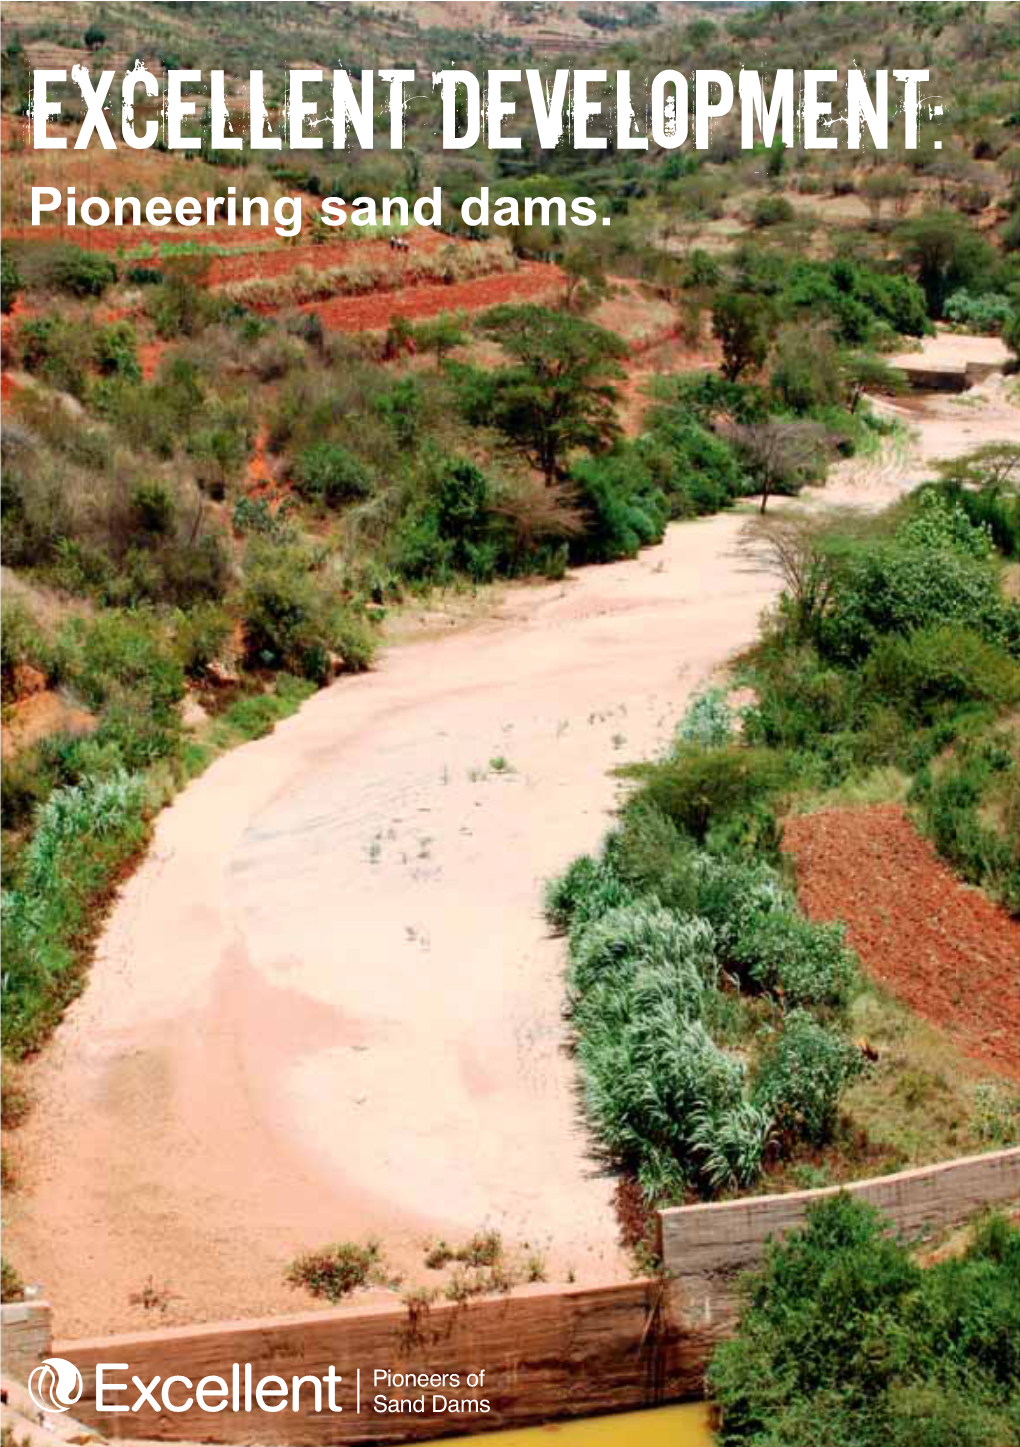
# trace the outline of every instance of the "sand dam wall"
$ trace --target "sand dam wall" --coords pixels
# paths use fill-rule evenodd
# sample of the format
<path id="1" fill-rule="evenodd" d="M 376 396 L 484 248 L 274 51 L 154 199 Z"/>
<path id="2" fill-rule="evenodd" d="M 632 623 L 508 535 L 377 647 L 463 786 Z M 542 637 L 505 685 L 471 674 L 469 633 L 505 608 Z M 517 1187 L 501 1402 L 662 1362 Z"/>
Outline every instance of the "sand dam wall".
<path id="1" fill-rule="evenodd" d="M 984 1208 L 1020 1200 L 1020 1147 L 837 1187 L 666 1210 L 658 1216 L 668 1285 L 654 1278 L 605 1287 L 525 1287 L 512 1296 L 460 1303 L 334 1310 L 53 1343 L 51 1308 L 38 1301 L 3 1306 L 4 1371 L 23 1380 L 41 1357 L 55 1354 L 74 1362 L 85 1380 L 76 1419 L 113 1437 L 324 1447 L 328 1444 L 412 1442 L 487 1428 L 495 1429 L 693 1399 L 701 1394 L 703 1373 L 714 1343 L 734 1321 L 739 1274 L 760 1261 L 767 1242 L 802 1224 L 809 1205 L 842 1189 L 878 1207 L 907 1238 L 959 1224 Z M 235 1366 L 251 1365 L 252 1378 L 323 1377 L 332 1366 L 343 1378 L 336 1397 L 344 1413 L 316 1409 L 310 1392 L 298 1412 L 266 1410 L 255 1400 L 215 1413 L 185 1403 L 191 1388 L 174 1386 L 175 1409 L 117 1414 L 96 1406 L 96 1369 L 98 1363 L 124 1363 L 114 1380 L 218 1377 L 231 1384 Z M 376 1371 L 460 1379 L 421 1387 L 375 1379 Z M 375 1401 L 380 1394 L 405 1406 L 383 1411 Z M 113 1400 L 133 1400 L 133 1390 Z"/>
<path id="2" fill-rule="evenodd" d="M 558 1417 L 584 1416 L 699 1397 L 711 1334 L 680 1329 L 659 1281 L 643 1280 L 605 1288 L 533 1287 L 499 1299 L 437 1305 L 419 1313 L 401 1309 L 338 1310 L 54 1344 L 51 1353 L 74 1362 L 84 1377 L 84 1391 L 73 1412 L 79 1421 L 110 1436 L 233 1443 L 322 1444 L 417 1441 L 464 1432 L 532 1424 Z M 234 1364 L 251 1363 L 254 1382 L 272 1373 L 288 1381 L 296 1376 L 322 1376 L 332 1365 L 344 1378 L 335 1395 L 344 1413 L 315 1412 L 310 1391 L 306 1411 L 241 1410 L 153 1410 L 116 1414 L 96 1409 L 96 1364 L 125 1363 L 125 1371 L 105 1375 L 108 1382 L 180 1375 L 194 1384 L 207 1375 L 231 1381 Z M 423 1389 L 375 1384 L 374 1372 L 457 1374 L 460 1383 Z M 376 1394 L 414 1403 L 412 1410 L 379 1411 Z M 174 1385 L 171 1396 L 180 1405 L 191 1394 L 184 1385 Z M 131 1403 L 138 1394 L 131 1389 L 107 1400 Z M 485 1369 L 483 1382 L 469 1387 L 467 1378 Z M 486 1412 L 464 1405 L 465 1400 L 489 1403 Z M 359 1404 L 356 1373 L 361 1372 Z"/>
<path id="3" fill-rule="evenodd" d="M 1020 1200 L 1020 1147 L 904 1171 L 850 1185 L 671 1209 L 659 1212 L 660 1250 L 667 1270 L 674 1279 L 683 1319 L 688 1325 L 702 1329 L 733 1318 L 737 1305 L 737 1278 L 761 1260 L 766 1242 L 802 1225 L 809 1206 L 841 1189 L 881 1209 L 897 1231 L 909 1239 L 961 1223 L 983 1208 Z"/>

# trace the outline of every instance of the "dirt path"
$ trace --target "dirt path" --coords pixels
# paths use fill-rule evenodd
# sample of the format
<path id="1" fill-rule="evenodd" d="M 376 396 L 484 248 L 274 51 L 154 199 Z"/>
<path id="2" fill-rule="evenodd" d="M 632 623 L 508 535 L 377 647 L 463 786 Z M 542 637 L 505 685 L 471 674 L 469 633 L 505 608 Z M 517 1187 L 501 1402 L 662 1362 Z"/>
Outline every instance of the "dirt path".
<path id="1" fill-rule="evenodd" d="M 152 850 L 111 916 L 87 990 L 32 1073 L 40 1103 L 19 1139 L 26 1189 L 7 1202 L 8 1256 L 53 1300 L 60 1337 L 136 1328 L 151 1320 L 131 1299 L 148 1281 L 172 1294 L 164 1321 L 202 1320 L 303 1308 L 308 1303 L 281 1284 L 282 1267 L 297 1252 L 325 1241 L 378 1234 L 393 1265 L 421 1276 L 421 1239 L 431 1232 L 458 1239 L 487 1224 L 546 1252 L 550 1280 L 607 1280 L 629 1273 L 616 1241 L 611 1180 L 591 1158 L 578 1110 L 561 1012 L 562 944 L 548 937 L 540 912 L 541 882 L 602 836 L 617 786 L 608 769 L 660 746 L 690 692 L 749 638 L 774 586 L 733 554 L 743 517 L 730 515 L 672 528 L 664 545 L 629 563 L 587 570 L 562 584 L 509 590 L 486 622 L 390 649 L 376 672 L 327 689 L 268 738 L 226 755 L 159 817 Z M 856 494 L 845 474 L 833 489 L 838 500 L 878 503 L 917 477 L 898 463 Z"/>

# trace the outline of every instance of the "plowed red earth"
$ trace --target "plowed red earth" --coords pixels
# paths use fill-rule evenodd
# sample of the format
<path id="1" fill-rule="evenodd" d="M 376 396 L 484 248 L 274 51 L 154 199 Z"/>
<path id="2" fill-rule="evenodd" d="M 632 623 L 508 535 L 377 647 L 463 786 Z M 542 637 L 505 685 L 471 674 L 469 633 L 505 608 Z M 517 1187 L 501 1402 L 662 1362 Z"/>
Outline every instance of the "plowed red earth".
<path id="1" fill-rule="evenodd" d="M 795 864 L 799 899 L 812 919 L 845 921 L 849 939 L 869 975 L 915 1012 L 951 1033 L 967 1053 L 1014 1079 L 1020 1079 L 1020 924 L 978 890 L 963 884 L 937 857 L 931 845 L 918 834 L 899 805 L 882 805 L 865 808 L 825 810 L 789 820 L 782 845 Z"/>
<path id="2" fill-rule="evenodd" d="M 306 303 L 300 310 L 317 313 L 327 327 L 342 331 L 386 329 L 394 317 L 418 319 L 460 309 L 479 310 L 510 301 L 536 300 L 554 293 L 562 287 L 561 274 L 555 266 L 544 263 L 525 263 L 515 272 L 496 274 L 454 284 L 424 284 L 390 292 L 377 292 L 355 297 L 337 297 L 321 302 Z"/>

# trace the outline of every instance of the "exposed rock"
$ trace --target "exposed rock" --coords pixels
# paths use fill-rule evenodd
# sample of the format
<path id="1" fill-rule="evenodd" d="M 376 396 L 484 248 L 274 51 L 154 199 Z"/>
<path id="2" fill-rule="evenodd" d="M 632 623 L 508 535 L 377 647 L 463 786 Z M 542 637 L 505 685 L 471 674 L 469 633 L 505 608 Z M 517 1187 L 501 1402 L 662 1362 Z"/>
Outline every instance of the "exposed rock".
<path id="1" fill-rule="evenodd" d="M 240 676 L 237 670 L 230 665 L 219 660 L 214 660 L 206 666 L 206 677 L 211 684 L 216 687 L 228 687 L 237 686 L 240 682 Z"/>
<path id="2" fill-rule="evenodd" d="M 185 696 L 181 706 L 181 719 L 185 728 L 192 729 L 198 729 L 208 722 L 209 715 L 197 697 L 188 692 Z"/>

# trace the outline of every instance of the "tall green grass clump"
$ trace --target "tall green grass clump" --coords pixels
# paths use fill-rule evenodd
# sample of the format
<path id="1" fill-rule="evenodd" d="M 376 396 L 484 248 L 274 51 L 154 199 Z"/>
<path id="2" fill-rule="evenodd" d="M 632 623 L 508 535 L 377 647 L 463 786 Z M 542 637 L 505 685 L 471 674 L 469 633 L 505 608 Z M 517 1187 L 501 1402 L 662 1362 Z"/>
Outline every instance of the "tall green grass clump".
<path id="1" fill-rule="evenodd" d="M 843 1034 L 843 1022 L 857 967 L 839 926 L 808 922 L 760 845 L 757 855 L 718 828 L 756 810 L 785 776 L 757 764 L 756 752 L 729 740 L 731 723 L 723 698 L 694 699 L 679 727 L 680 745 L 665 762 L 635 772 L 643 781 L 597 858 L 582 856 L 546 889 L 547 913 L 569 940 L 568 989 L 588 1121 L 608 1155 L 635 1173 L 648 1199 L 706 1197 L 753 1185 L 771 1154 L 795 1154 L 801 1142 L 826 1142 L 837 1129 L 839 1096 L 860 1068 L 860 1055 Z"/>
<path id="2" fill-rule="evenodd" d="M 20 859 L 16 884 L 2 896 L 3 976 L 3 1043 L 14 1054 L 23 1054 L 37 1046 L 79 987 L 88 941 L 98 919 L 101 902 L 109 896 L 125 864 L 141 849 L 146 836 L 145 785 L 139 776 L 120 772 L 108 778 L 86 780 L 76 785 L 55 789 L 38 811 L 34 832 Z"/>

